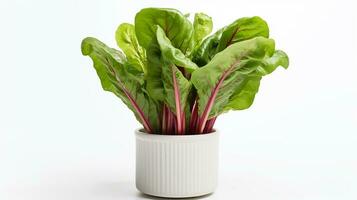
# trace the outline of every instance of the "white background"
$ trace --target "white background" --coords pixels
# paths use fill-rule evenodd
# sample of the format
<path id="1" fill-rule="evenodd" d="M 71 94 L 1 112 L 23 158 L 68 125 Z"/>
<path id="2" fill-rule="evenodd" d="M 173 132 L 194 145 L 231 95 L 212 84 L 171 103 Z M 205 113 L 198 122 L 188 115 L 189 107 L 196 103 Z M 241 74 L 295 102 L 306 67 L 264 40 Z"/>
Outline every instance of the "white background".
<path id="1" fill-rule="evenodd" d="M 278 48 L 285 50 L 290 55 L 290 70 L 280 69 L 264 79 L 254 104 L 249 110 L 224 114 L 218 118 L 216 126 L 221 132 L 220 171 L 219 187 L 216 192 L 206 199 L 279 200 L 353 200 L 357 199 L 357 24 L 356 6 L 350 1 L 289 1 L 225 0 L 212 1 L 202 0 L 129 0 L 125 1 L 113 0 L 64 0 L 60 1 L 36 0 L 1 0 L 0 9 L 0 200 L 21 200 L 136 199 L 147 198 L 136 191 L 134 184 L 134 129 L 139 127 L 132 114 L 115 96 L 103 91 L 89 58 L 81 56 L 80 43 L 85 36 L 94 36 L 111 46 L 115 47 L 114 32 L 119 23 L 132 21 L 136 12 L 145 7 L 174 7 L 185 13 L 204 12 L 213 17 L 215 30 L 240 17 L 258 15 L 267 20 Z"/>

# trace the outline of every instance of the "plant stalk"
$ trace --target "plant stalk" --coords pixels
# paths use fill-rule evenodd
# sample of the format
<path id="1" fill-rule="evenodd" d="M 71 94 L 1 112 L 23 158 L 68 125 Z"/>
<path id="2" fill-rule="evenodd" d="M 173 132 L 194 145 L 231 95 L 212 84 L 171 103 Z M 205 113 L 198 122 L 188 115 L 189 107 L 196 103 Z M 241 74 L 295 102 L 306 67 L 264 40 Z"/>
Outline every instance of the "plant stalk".
<path id="1" fill-rule="evenodd" d="M 173 83 L 175 98 L 176 116 L 176 133 L 179 134 L 183 134 L 184 126 L 184 125 L 182 122 L 183 117 L 182 114 L 183 114 L 182 111 L 180 99 L 180 93 L 177 82 L 176 77 L 176 67 L 174 66 L 172 66 L 172 73 Z"/>

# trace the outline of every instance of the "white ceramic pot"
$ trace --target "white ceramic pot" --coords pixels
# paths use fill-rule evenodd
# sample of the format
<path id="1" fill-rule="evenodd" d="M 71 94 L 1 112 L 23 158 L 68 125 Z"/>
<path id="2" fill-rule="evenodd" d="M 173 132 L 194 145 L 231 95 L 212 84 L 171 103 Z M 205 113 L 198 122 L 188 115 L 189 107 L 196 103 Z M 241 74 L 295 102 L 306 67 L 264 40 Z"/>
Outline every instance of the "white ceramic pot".
<path id="1" fill-rule="evenodd" d="M 137 129 L 136 134 L 136 188 L 143 193 L 154 196 L 172 198 L 181 198 L 201 196 L 214 192 L 217 185 L 218 165 L 218 154 L 219 134 L 217 131 L 208 134 L 192 135 L 163 135 L 147 134 Z"/>

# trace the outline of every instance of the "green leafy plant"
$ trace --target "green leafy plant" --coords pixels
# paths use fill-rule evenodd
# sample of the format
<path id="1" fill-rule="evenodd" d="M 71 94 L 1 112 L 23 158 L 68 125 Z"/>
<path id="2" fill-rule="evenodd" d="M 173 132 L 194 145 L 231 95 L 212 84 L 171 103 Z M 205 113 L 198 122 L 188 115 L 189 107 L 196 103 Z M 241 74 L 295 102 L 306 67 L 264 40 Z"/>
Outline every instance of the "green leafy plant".
<path id="1" fill-rule="evenodd" d="M 115 36 L 118 45 L 122 51 L 107 46 L 95 38 L 90 37 L 83 39 L 81 47 L 83 55 L 90 56 L 93 61 L 95 69 L 100 79 L 103 89 L 113 93 L 121 99 L 134 113 L 137 119 L 143 126 L 147 133 L 160 134 L 199 134 L 211 132 L 217 117 L 221 114 L 231 110 L 242 110 L 250 107 L 258 90 L 262 77 L 271 73 L 279 66 L 287 68 L 289 64 L 288 56 L 282 50 L 275 50 L 275 41 L 269 38 L 269 29 L 267 23 L 259 17 L 247 17 L 239 19 L 210 35 L 213 25 L 211 17 L 203 13 L 196 13 L 192 24 L 186 15 L 174 9 L 152 8 L 145 8 L 136 14 L 134 24 L 122 23 L 117 29 Z"/>

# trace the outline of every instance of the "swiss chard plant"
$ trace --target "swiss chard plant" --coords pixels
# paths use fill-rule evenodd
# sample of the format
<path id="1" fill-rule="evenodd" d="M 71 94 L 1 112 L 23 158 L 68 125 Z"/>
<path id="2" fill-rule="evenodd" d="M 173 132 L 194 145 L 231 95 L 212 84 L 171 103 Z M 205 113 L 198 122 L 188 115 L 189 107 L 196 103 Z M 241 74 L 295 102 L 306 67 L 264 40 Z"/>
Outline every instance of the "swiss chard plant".
<path id="1" fill-rule="evenodd" d="M 97 39 L 90 37 L 84 39 L 81 46 L 82 54 L 90 56 L 93 61 L 95 69 L 100 79 L 103 89 L 113 93 L 122 100 L 127 107 L 131 109 L 147 133 L 158 134 L 173 134 L 177 135 L 192 134 L 199 134 L 212 132 L 216 120 L 219 115 L 231 110 L 242 110 L 250 107 L 259 88 L 262 77 L 271 73 L 279 66 L 287 68 L 289 64 L 288 56 L 282 50 L 276 50 L 274 40 L 269 38 L 269 29 L 267 23 L 259 17 L 249 17 L 241 18 L 211 34 L 213 23 L 211 17 L 203 13 L 196 13 L 192 24 L 187 16 L 175 9 L 153 8 L 145 8 L 136 14 L 134 24 L 124 23 L 119 25 L 115 34 L 115 38 L 120 50 L 109 47 Z"/>

